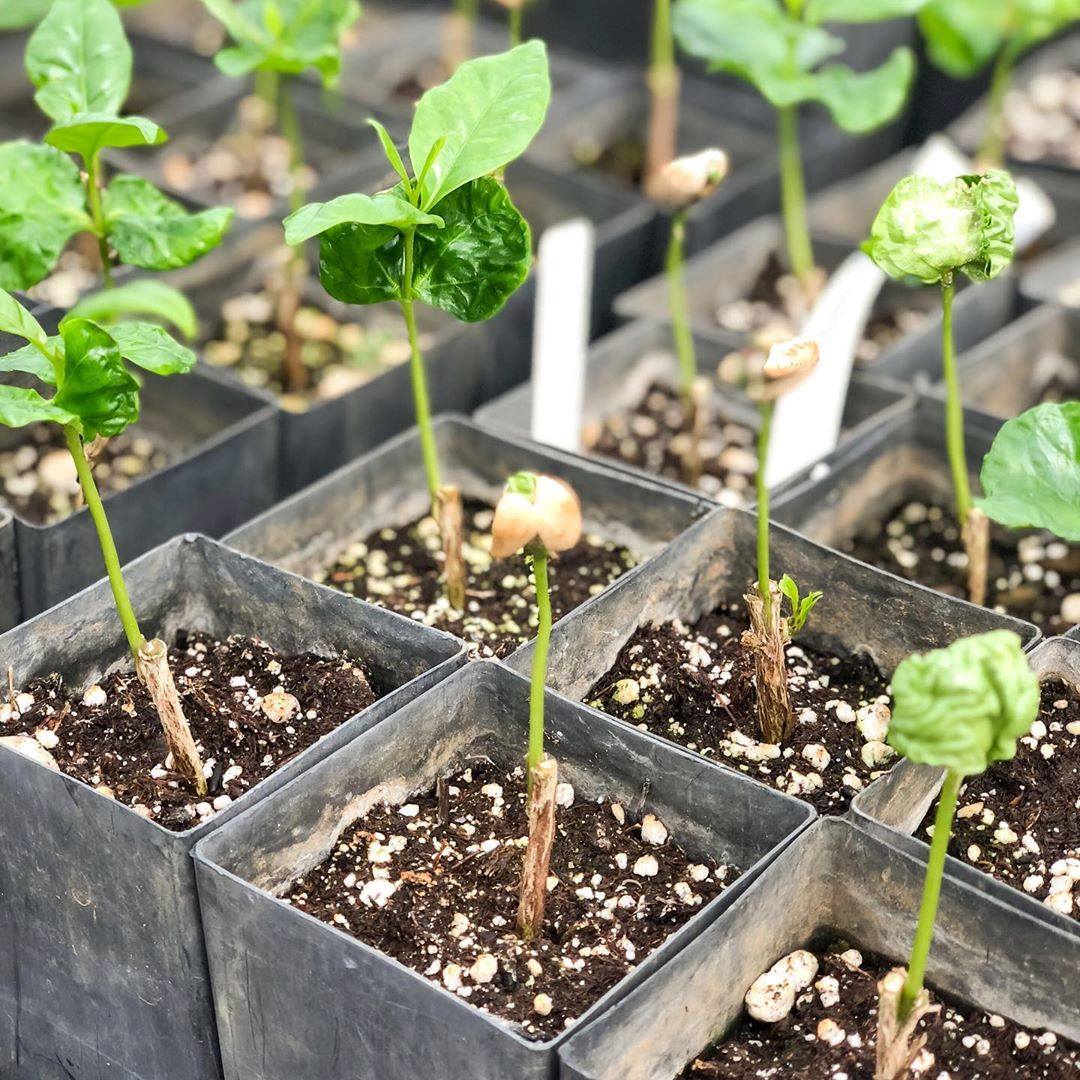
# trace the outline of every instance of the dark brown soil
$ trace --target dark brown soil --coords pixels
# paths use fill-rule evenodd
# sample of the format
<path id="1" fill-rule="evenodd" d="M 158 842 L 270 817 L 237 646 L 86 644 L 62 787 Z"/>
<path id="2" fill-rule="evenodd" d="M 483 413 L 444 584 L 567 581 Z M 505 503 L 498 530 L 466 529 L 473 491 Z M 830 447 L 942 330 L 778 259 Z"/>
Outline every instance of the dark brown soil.
<path id="1" fill-rule="evenodd" d="M 540 1041 L 557 1035 L 740 875 L 737 867 L 694 863 L 669 838 L 662 845 L 648 844 L 622 807 L 607 800 L 578 800 L 569 784 L 561 788 L 554 847 L 543 931 L 531 944 L 518 937 L 516 923 L 523 848 L 527 834 L 522 767 L 509 774 L 487 761 L 480 761 L 449 779 L 449 824 L 440 824 L 437 792 L 432 788 L 399 807 L 378 806 L 342 836 L 331 858 L 289 888 L 284 899 L 402 962 L 480 1008 L 515 1024 L 526 1038 Z"/>
<path id="2" fill-rule="evenodd" d="M 670 387 L 655 383 L 632 411 L 613 414 L 584 432 L 584 444 L 592 452 L 641 468 L 651 473 L 684 483 L 688 480 L 683 459 L 692 429 L 692 416 L 681 395 Z M 745 425 L 727 419 L 713 408 L 699 444 L 702 472 L 696 486 L 729 506 L 744 506 L 753 503 L 756 468 L 755 431 Z"/>
<path id="3" fill-rule="evenodd" d="M 952 855 L 1046 903 L 1061 913 L 1080 920 L 1080 693 L 1057 678 L 1043 683 L 1041 711 L 1030 735 L 1019 741 L 1015 759 L 996 763 L 982 775 L 969 778 L 963 785 L 949 849 Z M 930 839 L 936 805 L 921 825 L 917 835 Z"/>
<path id="4" fill-rule="evenodd" d="M 442 550 L 436 522 L 429 516 L 399 529 L 386 528 L 350 546 L 332 565 L 314 575 L 316 580 L 449 632 L 475 645 L 481 655 L 503 657 L 536 635 L 537 616 L 531 576 L 522 556 L 492 561 L 490 554 L 490 533 L 493 511 L 482 503 L 470 501 L 465 505 L 464 554 L 467 571 L 466 612 L 458 613 L 449 608 L 441 578 Z M 632 552 L 588 533 L 577 546 L 554 559 L 548 576 L 554 620 L 559 618 L 597 594 L 637 563 Z"/>
<path id="5" fill-rule="evenodd" d="M 58 425 L 41 423 L 22 429 L 22 441 L 14 448 L 0 451 L 0 501 L 24 519 L 35 524 L 48 524 L 65 519 L 83 504 L 75 467 Z M 137 479 L 168 465 L 169 455 L 147 434 L 129 430 L 107 441 L 95 457 L 93 469 L 98 489 L 105 495 L 128 489 Z"/>
<path id="6" fill-rule="evenodd" d="M 885 517 L 866 526 L 857 536 L 841 544 L 841 549 L 859 559 L 946 594 L 967 598 L 967 561 L 952 510 L 934 501 L 905 500 Z M 1062 605 L 1066 597 L 1080 591 L 1080 546 L 1067 544 L 1047 534 L 1025 535 L 992 525 L 989 576 L 990 605 L 998 610 L 1035 623 L 1049 636 L 1066 632 L 1077 620 L 1062 618 Z"/>
<path id="7" fill-rule="evenodd" d="M 870 1080 L 874 1077 L 878 994 L 877 983 L 894 965 L 879 956 L 865 955 L 857 968 L 839 957 L 849 946 L 841 942 L 817 953 L 820 963 L 815 987 L 803 993 L 791 1015 L 773 1025 L 763 1024 L 745 1015 L 726 1038 L 688 1066 L 680 1077 L 758 1080 L 763 1077 L 791 1080 L 822 1080 L 843 1077 L 847 1080 Z M 1075 1077 L 1080 1066 L 1080 1051 L 1053 1033 L 1027 1030 L 1002 1017 L 946 999 L 942 1012 L 926 1017 L 919 1026 L 928 1036 L 927 1045 L 911 1071 L 917 1076 L 940 1080 L 1063 1080 Z M 827 1007 L 822 1002 L 823 988 L 831 1003 L 833 990 L 839 999 Z M 835 979 L 836 986 L 821 986 L 823 979 Z"/>
<path id="8" fill-rule="evenodd" d="M 813 804 L 823 815 L 842 814 L 858 791 L 891 767 L 893 757 L 879 729 L 888 716 L 887 680 L 866 656 L 837 657 L 792 643 L 787 650 L 791 704 L 796 720 L 791 738 L 784 747 L 758 742 L 753 658 L 739 640 L 747 624 L 743 606 L 729 603 L 689 628 L 677 622 L 639 628 L 621 651 L 614 667 L 585 696 L 590 704 L 626 722 L 673 741 Z"/>
<path id="9" fill-rule="evenodd" d="M 170 764 L 159 720 L 146 692 L 131 669 L 115 672 L 83 693 L 71 693 L 57 674 L 33 681 L 14 701 L 0 705 L 0 735 L 33 734 L 51 752 L 62 771 L 136 809 L 169 830 L 184 831 L 209 818 L 374 701 L 380 693 L 358 661 L 345 654 L 329 659 L 309 654 L 282 656 L 261 641 L 234 636 L 221 643 L 202 633 L 181 631 L 168 659 L 208 778 L 208 794 L 201 800 Z M 290 718 L 270 717 L 263 707 L 286 702 L 278 691 L 295 698 Z"/>

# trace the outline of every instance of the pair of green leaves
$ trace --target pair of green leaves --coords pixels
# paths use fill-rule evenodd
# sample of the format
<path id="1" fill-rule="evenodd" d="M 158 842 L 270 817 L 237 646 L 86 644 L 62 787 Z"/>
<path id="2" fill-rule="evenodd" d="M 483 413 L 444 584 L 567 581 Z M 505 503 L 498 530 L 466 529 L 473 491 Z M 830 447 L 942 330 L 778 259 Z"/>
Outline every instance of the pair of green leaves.
<path id="1" fill-rule="evenodd" d="M 426 93 L 417 106 L 409 141 L 412 174 L 385 129 L 372 120 L 389 161 L 402 180 L 395 188 L 370 196 L 355 194 L 304 207 L 285 220 L 286 241 L 294 246 L 318 235 L 320 241 L 320 276 L 327 293 L 344 302 L 360 304 L 419 299 L 469 323 L 492 317 L 526 278 L 531 261 L 531 233 L 501 182 L 489 175 L 522 154 L 543 123 L 551 93 L 545 45 L 535 40 L 500 55 L 477 59 L 462 65 L 448 82 Z"/>
<path id="2" fill-rule="evenodd" d="M 900 664 L 892 678 L 894 704 L 887 740 L 901 754 L 915 762 L 949 769 L 965 776 L 983 772 L 993 762 L 1014 757 L 1017 739 L 1027 734 L 1039 712 L 1039 681 L 1029 668 L 1018 636 L 1010 631 L 1000 630 L 955 641 L 947 648 L 909 657 Z"/>
<path id="3" fill-rule="evenodd" d="M 160 376 L 188 372 L 195 363 L 195 355 L 170 337 L 161 327 L 144 323 L 126 323 L 107 329 L 90 319 L 73 314 L 61 321 L 58 334 L 50 338 L 34 317 L 8 293 L 0 289 L 0 331 L 24 338 L 29 344 L 0 358 L 0 372 L 28 374 L 56 390 L 49 399 L 35 389 L 0 384 L 0 424 L 16 428 L 38 422 L 53 422 L 74 427 L 85 440 L 117 435 L 139 417 L 139 382 L 126 368 L 124 360 Z"/>
<path id="4" fill-rule="evenodd" d="M 799 633 L 805 626 L 812 610 L 823 596 L 823 592 L 815 590 L 808 593 L 805 597 L 801 597 L 797 583 L 785 572 L 779 583 L 779 588 L 782 594 L 789 602 L 791 609 L 791 614 L 789 618 L 789 626 L 792 634 Z"/>
<path id="5" fill-rule="evenodd" d="M 880 268 L 895 279 L 935 284 L 950 280 L 956 272 L 962 272 L 973 281 L 988 281 L 1003 272 L 1011 262 L 1015 251 L 1014 216 L 1019 203 L 1016 188 L 1010 176 L 999 170 L 976 176 L 965 176 L 944 182 L 916 175 L 901 180 L 886 199 L 872 226 L 870 238 L 861 246 Z"/>
<path id="6" fill-rule="evenodd" d="M 870 131 L 897 117 L 906 99 L 915 70 L 914 54 L 906 47 L 897 48 L 879 68 L 861 74 L 841 64 L 818 66 L 845 49 L 844 41 L 822 28 L 824 22 L 873 22 L 909 15 L 920 9 L 927 0 L 808 0 L 802 18 L 794 17 L 782 0 L 677 0 L 674 10 L 674 33 L 683 51 L 706 62 L 712 70 L 727 72 L 752 84 L 777 109 L 813 102 L 825 105 L 840 128 L 856 134 Z"/>
<path id="7" fill-rule="evenodd" d="M 203 0 L 208 11 L 222 23 L 234 43 L 222 49 L 215 57 L 215 62 L 221 71 L 232 77 L 244 76 L 256 70 L 270 70 L 288 74 L 298 74 L 310 67 L 319 71 L 325 86 L 333 86 L 341 73 L 341 36 L 360 16 L 360 4 L 355 0 Z"/>

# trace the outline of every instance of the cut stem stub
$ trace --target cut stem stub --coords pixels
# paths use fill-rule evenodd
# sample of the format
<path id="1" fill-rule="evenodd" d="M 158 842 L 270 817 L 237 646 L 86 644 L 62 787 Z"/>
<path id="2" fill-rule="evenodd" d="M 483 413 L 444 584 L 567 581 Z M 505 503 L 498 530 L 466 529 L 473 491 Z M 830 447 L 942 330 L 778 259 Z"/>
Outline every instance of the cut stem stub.
<path id="1" fill-rule="evenodd" d="M 925 989 L 921 990 L 907 1016 L 901 1020 L 900 1005 L 907 974 L 905 967 L 898 967 L 891 970 L 879 983 L 879 1001 L 875 1080 L 901 1080 L 909 1075 L 910 1067 L 927 1041 L 925 1033 L 916 1034 L 918 1024 L 925 1016 L 938 1012 L 941 1006 L 930 1004 L 929 994 Z"/>
<path id="2" fill-rule="evenodd" d="M 751 626 L 742 636 L 742 644 L 752 651 L 755 664 L 755 682 L 757 698 L 757 715 L 762 739 L 767 743 L 780 744 L 787 738 L 793 725 L 793 717 L 789 697 L 785 657 L 785 647 L 790 638 L 789 624 L 782 614 L 782 596 L 776 583 L 770 580 L 768 602 L 755 587 L 744 596 Z"/>
<path id="3" fill-rule="evenodd" d="M 531 771 L 531 783 L 528 795 L 528 811 L 529 837 L 524 859 L 518 917 L 518 929 L 523 939 L 530 940 L 536 937 L 543 923 L 548 874 L 555 830 L 556 802 L 556 791 L 558 780 L 558 766 L 555 758 L 546 755 Z"/>
<path id="4" fill-rule="evenodd" d="M 462 552 L 463 538 L 463 509 L 461 491 L 456 485 L 444 485 L 438 490 L 437 501 L 438 523 L 444 551 L 444 567 L 448 599 L 454 610 L 464 610 L 466 590 L 466 570 Z"/>
<path id="5" fill-rule="evenodd" d="M 962 529 L 962 539 L 968 559 L 968 589 L 970 602 L 983 607 L 987 600 L 988 583 L 989 541 L 990 521 L 986 514 L 977 507 L 972 507 L 969 511 Z"/>

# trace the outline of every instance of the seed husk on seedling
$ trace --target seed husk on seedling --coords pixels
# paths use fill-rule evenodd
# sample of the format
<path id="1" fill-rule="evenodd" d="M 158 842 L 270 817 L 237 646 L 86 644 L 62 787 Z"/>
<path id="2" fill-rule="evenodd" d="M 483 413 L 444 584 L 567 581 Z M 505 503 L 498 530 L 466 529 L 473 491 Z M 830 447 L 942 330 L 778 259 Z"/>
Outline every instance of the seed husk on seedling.
<path id="1" fill-rule="evenodd" d="M 917 1029 L 920 1019 L 939 1008 L 932 1005 L 923 982 L 931 946 L 945 863 L 959 791 L 965 778 L 984 772 L 993 762 L 1014 758 L 1018 739 L 1028 734 L 1039 712 L 1039 681 L 1028 665 L 1018 635 L 1001 630 L 959 640 L 946 648 L 909 657 L 899 665 L 892 679 L 894 701 L 888 736 L 889 743 L 912 762 L 946 769 L 937 811 L 920 909 L 908 967 L 893 969 L 880 983 L 876 1080 L 898 1080 L 909 1075 L 909 1067 L 926 1041 Z"/>
<path id="2" fill-rule="evenodd" d="M 56 423 L 62 429 L 97 536 L 119 616 L 141 681 L 145 684 L 159 716 L 170 752 L 177 766 L 200 796 L 207 791 L 202 764 L 167 662 L 167 648 L 161 639 L 147 640 L 142 634 L 128 594 L 111 530 L 86 450 L 94 441 L 118 435 L 139 418 L 139 382 L 125 367 L 125 360 L 158 376 L 186 373 L 194 365 L 196 356 L 159 327 L 126 321 L 108 329 L 84 317 L 70 315 L 61 321 L 58 334 L 50 338 L 34 317 L 8 293 L 0 289 L 0 330 L 28 341 L 27 346 L 0 358 L 0 372 L 18 372 L 56 389 L 50 398 L 35 389 L 0 384 L 0 425 L 16 428 L 39 422 Z"/>
<path id="3" fill-rule="evenodd" d="M 555 824 L 558 766 L 555 758 L 544 752 L 544 696 L 552 620 L 548 575 L 549 558 L 575 546 L 581 538 L 582 518 L 579 500 L 574 491 L 562 480 L 521 471 L 510 478 L 496 509 L 492 529 L 492 556 L 501 559 L 522 551 L 531 567 L 538 605 L 538 628 L 531 676 L 529 738 L 526 765 L 528 796 L 529 839 L 524 862 L 518 920 L 519 932 L 528 940 L 534 938 L 542 926 L 548 874 Z"/>
<path id="4" fill-rule="evenodd" d="M 531 231 L 500 180 L 491 175 L 522 154 L 543 123 L 551 91 L 544 43 L 533 40 L 505 53 L 464 63 L 446 83 L 427 92 L 418 103 L 409 140 L 410 171 L 385 128 L 370 120 L 401 183 L 376 195 L 352 194 L 302 208 L 285 219 L 286 241 L 293 246 L 319 236 L 321 282 L 331 297 L 348 304 L 398 303 L 405 319 L 411 348 L 410 373 L 427 483 L 442 536 L 448 599 L 457 611 L 465 605 L 465 577 L 461 551 L 461 491 L 443 482 L 432 425 L 426 374 L 417 334 L 415 304 L 418 299 L 465 322 L 480 322 L 495 315 L 527 277 L 532 258 Z"/>

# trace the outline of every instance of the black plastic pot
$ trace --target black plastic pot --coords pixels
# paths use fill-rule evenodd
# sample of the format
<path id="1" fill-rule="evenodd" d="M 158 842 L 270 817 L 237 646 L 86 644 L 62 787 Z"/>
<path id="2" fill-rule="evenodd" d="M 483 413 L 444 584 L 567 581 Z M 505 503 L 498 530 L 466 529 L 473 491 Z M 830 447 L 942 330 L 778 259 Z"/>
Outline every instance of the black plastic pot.
<path id="1" fill-rule="evenodd" d="M 545 717 L 548 745 L 579 798 L 620 798 L 637 813 L 646 807 L 660 816 L 679 845 L 692 857 L 720 859 L 746 869 L 744 877 L 706 906 L 557 1038 L 532 1044 L 499 1021 L 368 946 L 274 898 L 290 881 L 322 862 L 344 830 L 376 802 L 400 803 L 467 761 L 483 756 L 510 768 L 519 761 L 527 730 L 529 684 L 494 662 L 474 663 L 321 763 L 266 804 L 244 814 L 198 847 L 196 862 L 226 1077 L 230 1080 L 338 1080 L 362 1076 L 407 1080 L 420 1076 L 529 1080 L 553 1077 L 558 1045 L 677 953 L 742 893 L 767 861 L 807 825 L 813 813 L 797 803 L 549 693 Z"/>
<path id="2" fill-rule="evenodd" d="M 721 1039 L 743 1013 L 743 998 L 750 985 L 779 958 L 796 949 L 843 937 L 862 949 L 903 961 L 910 951 L 925 872 L 922 862 L 842 820 L 821 820 L 783 853 L 723 916 L 672 961 L 589 1028 L 571 1039 L 561 1052 L 563 1080 L 670 1080 L 709 1045 Z M 1080 1024 L 1070 993 L 1080 961 L 1080 942 L 1056 928 L 1004 908 L 949 874 L 944 880 L 927 976 L 930 987 L 1032 1028 L 1053 1030 L 1072 1040 L 1080 1036 Z"/>
<path id="3" fill-rule="evenodd" d="M 1080 309 L 1080 237 L 1035 261 L 1023 276 L 1021 282 L 1021 290 L 1026 299 L 1035 303 L 1055 304 L 1072 309 Z"/>
<path id="4" fill-rule="evenodd" d="M 21 605 L 18 578 L 14 520 L 8 512 L 0 510 L 0 632 L 5 631 L 21 622 Z"/>
<path id="5" fill-rule="evenodd" d="M 173 540 L 127 567 L 125 577 L 143 626 L 170 641 L 180 628 L 258 636 L 284 653 L 350 651 L 362 659 L 386 695 L 248 792 L 216 817 L 184 833 L 170 832 L 67 776 L 0 747 L 0 780 L 5 796 L 0 807 L 0 890 L 5 912 L 0 939 L 0 1075 L 13 1080 L 213 1080 L 221 1075 L 191 853 L 193 844 L 437 682 L 464 661 L 460 647 L 452 638 L 234 553 L 203 537 L 187 536 Z M 75 691 L 127 660 L 128 649 L 107 583 L 102 582 L 0 638 L 0 665 L 12 667 L 16 686 L 56 670 Z"/>

